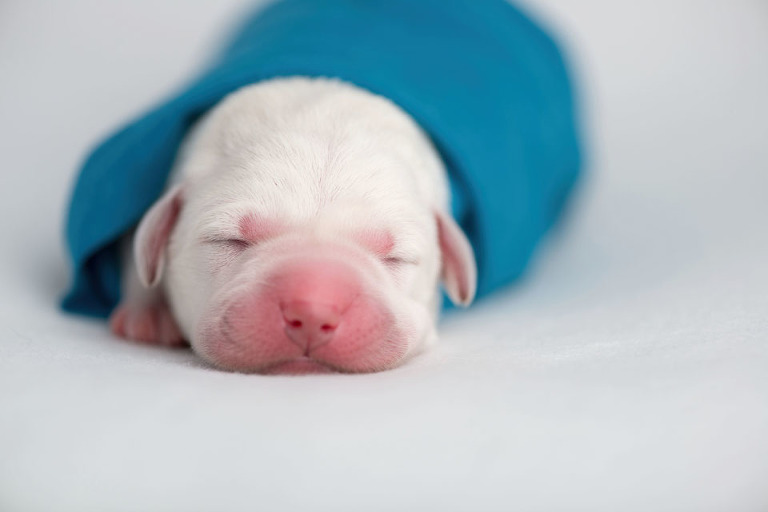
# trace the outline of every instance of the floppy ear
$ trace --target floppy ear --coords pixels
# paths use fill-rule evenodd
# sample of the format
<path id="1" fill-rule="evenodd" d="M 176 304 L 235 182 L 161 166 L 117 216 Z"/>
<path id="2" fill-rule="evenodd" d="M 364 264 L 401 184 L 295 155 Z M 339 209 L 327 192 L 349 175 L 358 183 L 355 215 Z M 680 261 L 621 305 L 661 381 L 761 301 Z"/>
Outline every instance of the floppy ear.
<path id="1" fill-rule="evenodd" d="M 134 258 L 140 280 L 145 287 L 155 286 L 160 280 L 164 268 L 166 247 L 171 233 L 175 225 L 182 207 L 182 185 L 176 185 L 164 194 L 147 212 L 142 219 L 135 233 L 133 245 Z"/>
<path id="2" fill-rule="evenodd" d="M 435 216 L 438 230 L 439 244 L 442 257 L 442 264 L 441 279 L 448 295 L 455 305 L 468 306 L 473 300 L 476 292 L 477 270 L 473 251 L 471 246 L 461 229 L 449 214 L 436 212 Z"/>

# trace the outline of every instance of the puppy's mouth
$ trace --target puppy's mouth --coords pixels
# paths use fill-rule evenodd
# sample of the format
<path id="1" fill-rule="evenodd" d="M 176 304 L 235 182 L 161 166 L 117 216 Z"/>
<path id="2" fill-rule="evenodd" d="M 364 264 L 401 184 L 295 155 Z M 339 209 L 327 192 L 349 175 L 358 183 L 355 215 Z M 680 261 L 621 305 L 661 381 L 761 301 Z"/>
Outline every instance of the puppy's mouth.
<path id="1" fill-rule="evenodd" d="M 261 374 L 278 375 L 296 375 L 323 374 L 337 373 L 335 370 L 307 356 L 301 356 L 294 359 L 279 362 L 260 371 Z"/>

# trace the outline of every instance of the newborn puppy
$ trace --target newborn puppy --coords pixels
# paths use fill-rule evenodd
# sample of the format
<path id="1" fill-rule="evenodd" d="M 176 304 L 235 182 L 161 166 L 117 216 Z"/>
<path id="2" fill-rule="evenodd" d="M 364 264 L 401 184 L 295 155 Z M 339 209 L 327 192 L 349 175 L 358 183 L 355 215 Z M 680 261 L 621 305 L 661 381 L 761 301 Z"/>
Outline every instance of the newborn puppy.
<path id="1" fill-rule="evenodd" d="M 427 136 L 405 112 L 388 100 L 340 80 L 296 78 L 273 79 L 248 86 L 226 97 L 193 128 L 180 151 L 168 190 L 145 215 L 133 237 L 132 258 L 126 258 L 123 300 L 111 317 L 111 329 L 119 336 L 168 346 L 188 341 L 198 354 L 217 367 L 242 372 L 300 372 L 328 369 L 347 372 L 371 372 L 395 367 L 436 340 L 436 321 L 440 305 L 439 280 L 454 303 L 468 306 L 475 294 L 476 270 L 471 246 L 449 213 L 448 184 L 443 164 Z"/>

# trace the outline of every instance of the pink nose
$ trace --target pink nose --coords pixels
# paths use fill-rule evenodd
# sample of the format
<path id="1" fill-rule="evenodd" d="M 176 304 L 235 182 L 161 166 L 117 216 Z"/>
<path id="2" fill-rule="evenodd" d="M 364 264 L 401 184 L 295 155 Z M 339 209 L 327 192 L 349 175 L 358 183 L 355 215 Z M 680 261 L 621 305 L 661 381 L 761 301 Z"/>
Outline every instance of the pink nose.
<path id="1" fill-rule="evenodd" d="M 312 351 L 327 344 L 339 334 L 339 329 L 342 321 L 360 291 L 359 278 L 351 266 L 337 259 L 317 257 L 297 259 L 287 263 L 278 270 L 272 279 L 272 289 L 277 291 L 276 301 L 282 314 L 282 328 L 289 342 L 299 347 L 305 356 L 309 356 Z"/>
<path id="2" fill-rule="evenodd" d="M 337 307 L 333 305 L 329 305 L 307 301 L 296 300 L 281 305 L 282 312 L 285 323 L 285 331 L 288 338 L 308 354 L 311 350 L 326 344 L 331 341 L 341 320 L 341 316 Z"/>

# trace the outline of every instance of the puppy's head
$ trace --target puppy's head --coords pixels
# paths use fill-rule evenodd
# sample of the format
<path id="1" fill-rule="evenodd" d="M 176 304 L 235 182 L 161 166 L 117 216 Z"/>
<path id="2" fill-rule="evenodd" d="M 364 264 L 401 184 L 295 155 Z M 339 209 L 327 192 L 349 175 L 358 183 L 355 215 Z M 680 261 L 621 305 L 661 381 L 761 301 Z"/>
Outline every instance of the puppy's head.
<path id="1" fill-rule="evenodd" d="M 474 297 L 475 265 L 470 245 L 451 217 L 443 212 L 447 194 L 441 166 L 426 138 L 405 114 L 385 100 L 340 82 L 293 79 L 260 84 L 234 94 L 211 113 L 191 137 L 179 164 L 182 179 L 147 212 L 136 233 L 134 252 L 141 280 L 149 287 L 162 283 L 181 330 L 202 357 L 224 369 L 261 372 L 298 372 L 322 368 L 353 372 L 375 371 L 395 367 L 434 339 L 440 277 L 452 301 L 466 306 Z"/>

